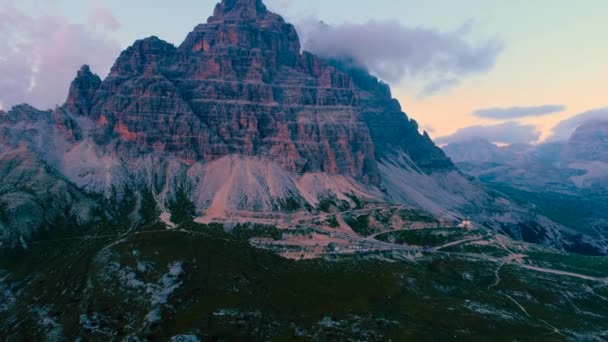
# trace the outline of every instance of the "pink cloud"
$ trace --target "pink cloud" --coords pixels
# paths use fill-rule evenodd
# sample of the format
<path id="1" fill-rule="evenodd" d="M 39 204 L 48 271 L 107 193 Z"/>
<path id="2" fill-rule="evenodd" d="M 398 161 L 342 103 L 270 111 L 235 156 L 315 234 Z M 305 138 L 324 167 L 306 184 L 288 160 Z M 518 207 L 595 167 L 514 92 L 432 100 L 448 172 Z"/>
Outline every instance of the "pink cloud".
<path id="1" fill-rule="evenodd" d="M 70 83 L 79 67 L 84 64 L 89 64 L 94 71 L 103 75 L 107 74 L 113 61 L 120 51 L 120 45 L 107 35 L 106 31 L 93 30 L 88 26 L 72 23 L 63 17 L 54 16 L 32 17 L 24 13 L 7 1 L 0 3 L 0 76 L 0 101 L 5 109 L 13 105 L 26 102 L 41 108 L 48 108 L 62 103 L 65 99 Z"/>

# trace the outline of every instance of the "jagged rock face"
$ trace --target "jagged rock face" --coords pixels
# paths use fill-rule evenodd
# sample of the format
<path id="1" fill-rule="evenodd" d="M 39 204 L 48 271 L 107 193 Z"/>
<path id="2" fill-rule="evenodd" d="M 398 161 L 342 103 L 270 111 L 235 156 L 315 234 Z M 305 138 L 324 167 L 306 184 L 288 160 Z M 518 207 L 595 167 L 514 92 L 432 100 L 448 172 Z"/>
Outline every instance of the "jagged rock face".
<path id="1" fill-rule="evenodd" d="M 300 57 L 300 43 L 295 29 L 292 24 L 287 24 L 279 15 L 269 12 L 261 0 L 227 0 L 217 5 L 213 16 L 209 18 L 207 24 L 198 25 L 188 36 L 180 47 L 182 51 L 203 52 L 215 55 L 233 56 L 237 54 L 242 55 L 239 65 L 235 65 L 235 73 L 243 75 L 250 73 L 263 72 L 252 76 L 257 77 L 263 76 L 264 71 L 272 71 L 282 65 L 290 67 L 295 67 Z M 256 64 L 258 68 L 268 70 L 256 70 Z"/>
<path id="2" fill-rule="evenodd" d="M 140 40 L 121 54 L 107 79 L 99 85 L 88 69 L 82 70 L 73 85 L 67 105 L 70 111 L 88 116 L 97 122 L 96 141 L 103 145 L 119 137 L 121 153 L 128 157 L 150 152 L 169 153 L 190 165 L 198 161 L 212 161 L 231 154 L 267 157 L 291 172 L 304 173 L 317 171 L 350 176 L 370 184 L 380 183 L 376 159 L 396 148 L 404 149 L 418 167 L 426 172 L 453 168 L 451 163 L 426 135 L 419 135 L 417 125 L 403 114 L 398 103 L 392 99 L 388 87 L 365 73 L 359 75 L 348 69 L 321 59 L 309 53 L 300 53 L 300 43 L 294 27 L 266 9 L 260 0 L 226 0 L 216 6 L 214 14 L 207 22 L 196 27 L 178 48 L 155 37 Z M 360 78 L 359 84 L 353 80 L 353 76 Z"/>
<path id="3" fill-rule="evenodd" d="M 95 94 L 101 83 L 100 77 L 92 73 L 88 65 L 84 65 L 78 72 L 70 87 L 69 94 L 65 106 L 75 114 L 84 115 L 88 114 L 91 108 L 92 101 Z"/>
<path id="4" fill-rule="evenodd" d="M 21 123 L 29 123 L 36 122 L 40 121 L 51 122 L 51 111 L 41 111 L 34 108 L 26 104 L 22 104 L 14 107 L 8 112 L 0 112 L 0 124 L 14 125 Z"/>
<path id="5" fill-rule="evenodd" d="M 417 122 L 407 118 L 406 114 L 402 112 L 401 106 L 397 100 L 392 98 L 389 86 L 381 82 L 364 70 L 347 66 L 343 63 L 336 61 L 332 61 L 333 65 L 347 72 L 352 78 L 360 94 L 361 114 L 369 129 L 371 137 L 375 147 L 375 156 L 377 161 L 381 162 L 388 159 L 398 159 L 401 152 L 405 153 L 409 159 L 409 166 L 423 173 L 446 172 L 454 171 L 455 167 L 440 148 L 435 145 L 426 132 L 419 134 Z"/>
<path id="6" fill-rule="evenodd" d="M 49 133 L 50 128 L 54 125 L 52 111 L 40 111 L 26 104 L 13 107 L 8 113 L 0 113 L 0 153 L 9 152 L 20 148 L 25 150 L 24 146 L 33 145 L 41 145 L 43 141 L 48 140 L 43 137 Z"/>

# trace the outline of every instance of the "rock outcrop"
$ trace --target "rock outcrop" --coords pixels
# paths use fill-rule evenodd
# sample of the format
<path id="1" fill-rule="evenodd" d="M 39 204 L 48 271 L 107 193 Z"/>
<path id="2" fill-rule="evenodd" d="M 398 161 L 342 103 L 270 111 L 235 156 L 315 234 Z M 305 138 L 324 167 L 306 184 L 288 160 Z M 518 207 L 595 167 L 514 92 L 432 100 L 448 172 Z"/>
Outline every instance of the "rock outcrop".
<path id="1" fill-rule="evenodd" d="M 84 65 L 78 72 L 70 87 L 69 94 L 65 105 L 67 109 L 76 114 L 83 115 L 88 115 L 91 109 L 91 107 L 95 94 L 99 87 L 102 81 L 98 75 L 92 73 L 88 65 Z"/>

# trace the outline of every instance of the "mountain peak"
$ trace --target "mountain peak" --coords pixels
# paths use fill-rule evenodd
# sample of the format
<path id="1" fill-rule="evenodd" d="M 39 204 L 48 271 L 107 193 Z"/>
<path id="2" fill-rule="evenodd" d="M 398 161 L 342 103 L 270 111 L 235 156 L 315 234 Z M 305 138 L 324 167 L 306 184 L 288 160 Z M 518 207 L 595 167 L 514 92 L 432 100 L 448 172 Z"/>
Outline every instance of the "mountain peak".
<path id="1" fill-rule="evenodd" d="M 81 115 L 85 115 L 89 112 L 95 93 L 101 84 L 102 82 L 99 76 L 93 73 L 88 65 L 85 64 L 78 70 L 76 78 L 72 81 L 69 92 L 68 97 L 66 101 L 66 105 L 70 111 Z"/>
<path id="2" fill-rule="evenodd" d="M 78 74 L 78 76 L 84 75 L 88 75 L 91 74 L 92 76 L 92 73 L 89 65 L 85 64 L 79 69 Z"/>
<path id="3" fill-rule="evenodd" d="M 300 41 L 294 26 L 288 23 L 279 15 L 268 11 L 266 7 L 261 0 L 224 0 L 216 6 L 213 16 L 208 19 L 207 23 L 198 25 L 186 38 L 180 47 L 182 51 L 210 53 L 215 55 L 224 53 L 235 48 L 240 49 L 242 54 L 248 54 L 252 52 L 261 54 L 265 60 L 263 64 L 269 66 L 280 65 L 295 66 L 300 55 Z"/>
<path id="4" fill-rule="evenodd" d="M 210 18 L 208 22 L 211 23 L 226 20 L 255 20 L 266 15 L 268 11 L 262 0 L 222 0 L 222 2 L 217 4 L 214 11 L 214 15 Z"/>
<path id="5" fill-rule="evenodd" d="M 24 122 L 31 123 L 41 121 L 47 121 L 51 120 L 50 115 L 49 116 L 50 111 L 42 111 L 35 108 L 28 104 L 19 104 L 14 106 L 7 112 L 0 111 L 0 123 L 10 123 L 14 124 L 18 122 Z"/>

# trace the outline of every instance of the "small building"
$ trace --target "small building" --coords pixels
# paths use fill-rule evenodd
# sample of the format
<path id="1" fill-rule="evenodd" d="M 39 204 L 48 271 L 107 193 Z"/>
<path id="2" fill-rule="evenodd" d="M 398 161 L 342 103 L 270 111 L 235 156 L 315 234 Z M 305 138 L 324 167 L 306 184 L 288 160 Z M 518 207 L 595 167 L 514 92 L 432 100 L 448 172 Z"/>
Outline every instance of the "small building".
<path id="1" fill-rule="evenodd" d="M 465 220 L 464 220 L 457 226 L 460 228 L 466 229 L 469 230 L 474 230 L 475 228 L 473 222 L 467 219 Z"/>

